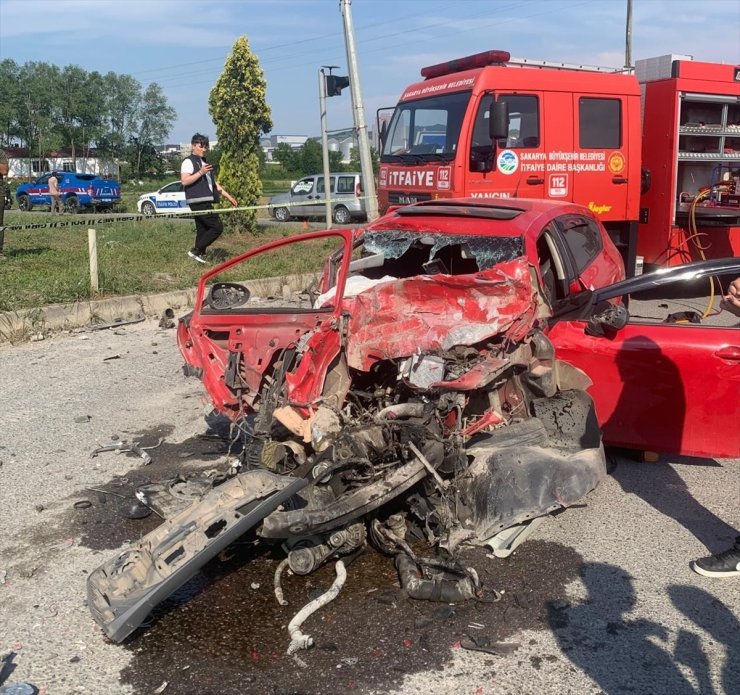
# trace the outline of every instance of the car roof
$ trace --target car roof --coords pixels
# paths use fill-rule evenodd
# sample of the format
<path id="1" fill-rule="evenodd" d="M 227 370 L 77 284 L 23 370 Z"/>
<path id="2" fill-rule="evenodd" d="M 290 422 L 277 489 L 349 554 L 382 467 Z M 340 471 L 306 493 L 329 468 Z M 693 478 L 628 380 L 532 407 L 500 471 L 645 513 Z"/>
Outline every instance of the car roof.
<path id="1" fill-rule="evenodd" d="M 329 176 L 361 176 L 361 172 L 332 172 Z M 309 174 L 300 177 L 303 178 L 318 177 L 322 177 L 324 176 L 323 172 L 318 174 Z"/>
<path id="2" fill-rule="evenodd" d="M 440 232 L 474 234 L 494 234 L 506 236 L 536 236 L 551 219 L 566 214 L 577 214 L 596 219 L 592 212 L 583 206 L 565 201 L 542 200 L 518 198 L 511 199 L 452 198 L 426 201 L 407 206 L 393 208 L 387 214 L 364 227 L 368 231 L 399 230 L 427 232 L 433 229 Z M 459 223 L 464 220 L 464 227 Z"/>

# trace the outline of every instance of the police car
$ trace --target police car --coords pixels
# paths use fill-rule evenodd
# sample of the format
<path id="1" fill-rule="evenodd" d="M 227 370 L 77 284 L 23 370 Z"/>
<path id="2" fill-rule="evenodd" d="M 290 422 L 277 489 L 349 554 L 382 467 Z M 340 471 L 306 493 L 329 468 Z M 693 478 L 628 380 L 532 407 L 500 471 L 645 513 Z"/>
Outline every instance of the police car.
<path id="1" fill-rule="evenodd" d="M 102 178 L 97 175 L 71 172 L 57 172 L 58 185 L 64 207 L 67 212 L 74 213 L 87 208 L 98 209 L 110 208 L 121 200 L 120 184 L 115 180 Z M 31 211 L 34 206 L 51 206 L 51 199 L 48 182 L 53 173 L 49 172 L 30 182 L 24 183 L 17 187 L 15 194 L 20 210 L 25 211 Z"/>
<path id="2" fill-rule="evenodd" d="M 184 211 L 189 211 L 189 207 L 186 202 L 182 185 L 179 181 L 175 181 L 164 186 L 157 191 L 149 193 L 142 194 L 137 201 L 137 210 L 144 215 L 149 216 L 155 215 L 159 213 L 170 213 Z"/>

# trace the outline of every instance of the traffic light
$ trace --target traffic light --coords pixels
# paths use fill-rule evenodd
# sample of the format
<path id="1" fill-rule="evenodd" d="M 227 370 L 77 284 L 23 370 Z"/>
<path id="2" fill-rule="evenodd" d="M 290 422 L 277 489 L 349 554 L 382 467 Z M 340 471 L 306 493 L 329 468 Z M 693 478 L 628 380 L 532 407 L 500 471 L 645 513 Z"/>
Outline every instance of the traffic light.
<path id="1" fill-rule="evenodd" d="M 329 75 L 325 75 L 326 85 L 326 93 L 327 97 L 337 96 L 341 95 L 341 90 L 349 85 L 349 76 Z"/>

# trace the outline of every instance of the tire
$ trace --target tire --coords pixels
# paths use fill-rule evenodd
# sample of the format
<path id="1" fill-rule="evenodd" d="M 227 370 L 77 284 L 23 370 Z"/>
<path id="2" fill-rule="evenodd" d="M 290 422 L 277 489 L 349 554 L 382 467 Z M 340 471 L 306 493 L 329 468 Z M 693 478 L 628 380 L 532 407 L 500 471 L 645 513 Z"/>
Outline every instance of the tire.
<path id="1" fill-rule="evenodd" d="M 352 219 L 351 215 L 346 207 L 342 206 L 337 206 L 334 211 L 333 216 L 333 220 L 338 224 L 345 225 L 350 223 Z"/>
<path id="2" fill-rule="evenodd" d="M 28 195 L 23 194 L 18 197 L 18 201 L 19 209 L 23 211 L 31 211 L 33 206 Z"/>
<path id="3" fill-rule="evenodd" d="M 67 213 L 74 214 L 78 213 L 80 209 L 80 204 L 78 198 L 75 196 L 69 196 L 64 203 L 64 208 Z"/>
<path id="4" fill-rule="evenodd" d="M 154 205 L 150 201 L 146 201 L 142 203 L 141 209 L 141 213 L 145 216 L 154 216 L 156 213 L 156 209 Z"/>
<path id="5" fill-rule="evenodd" d="M 290 213 L 288 209 L 284 207 L 279 207 L 274 209 L 274 216 L 276 220 L 282 222 L 286 222 L 290 220 Z"/>

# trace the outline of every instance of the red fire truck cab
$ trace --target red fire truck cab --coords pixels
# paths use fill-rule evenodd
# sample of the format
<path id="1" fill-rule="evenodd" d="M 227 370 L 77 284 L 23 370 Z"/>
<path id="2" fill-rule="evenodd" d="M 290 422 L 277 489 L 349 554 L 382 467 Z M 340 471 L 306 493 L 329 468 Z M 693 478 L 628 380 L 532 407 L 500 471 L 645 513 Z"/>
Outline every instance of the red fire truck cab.
<path id="1" fill-rule="evenodd" d="M 634 76 L 601 69 L 514 62 L 505 51 L 491 51 L 421 69 L 424 80 L 405 89 L 387 127 L 381 129 L 382 148 L 378 186 L 379 206 L 382 213 L 390 206 L 446 197 L 539 198 L 573 201 L 589 207 L 603 222 L 625 257 L 628 273 L 632 270 L 628 250 L 635 249 L 640 190 L 640 91 Z"/>

